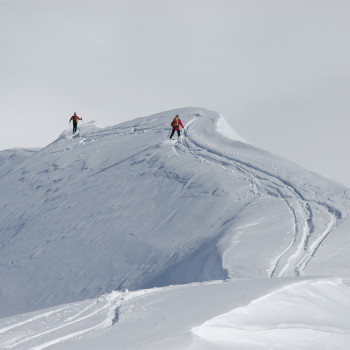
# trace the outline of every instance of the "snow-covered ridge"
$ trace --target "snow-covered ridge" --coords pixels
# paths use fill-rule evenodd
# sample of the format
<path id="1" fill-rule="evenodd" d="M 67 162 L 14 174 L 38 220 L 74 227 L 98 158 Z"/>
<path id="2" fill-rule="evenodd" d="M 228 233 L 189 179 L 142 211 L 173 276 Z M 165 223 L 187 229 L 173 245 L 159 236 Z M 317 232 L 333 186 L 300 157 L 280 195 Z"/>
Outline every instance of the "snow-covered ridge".
<path id="1" fill-rule="evenodd" d="M 247 144 L 232 131 L 223 136 L 225 122 L 220 114 L 200 108 L 187 108 L 157 114 L 106 128 L 98 128 L 94 123 L 80 124 L 80 132 L 73 137 L 67 130 L 47 147 L 12 158 L 0 151 L 0 188 L 2 195 L 0 225 L 0 280 L 2 287 L 0 298 L 0 314 L 4 316 L 97 297 L 118 290 L 134 290 L 178 284 L 238 278 L 256 278 L 317 275 L 348 276 L 350 264 L 348 249 L 350 245 L 348 234 L 349 193 L 347 189 L 276 156 Z M 182 138 L 168 142 L 171 121 L 175 114 L 179 114 L 185 126 Z"/>
<path id="2" fill-rule="evenodd" d="M 280 159 L 246 144 L 225 139 L 217 131 L 217 122 L 223 119 L 219 114 L 201 109 L 184 109 L 138 119 L 109 128 L 99 129 L 92 123 L 82 126 L 79 134 L 73 137 L 66 131 L 57 140 L 20 164 L 9 176 L 3 178 L 1 184 L 7 191 L 7 205 L 2 223 L 5 233 L 10 239 L 4 255 L 11 253 L 15 260 L 12 267 L 4 263 L 5 275 L 15 269 L 30 269 L 32 265 L 52 265 L 52 259 L 57 262 L 52 274 L 62 274 L 62 291 L 65 296 L 62 301 L 84 297 L 92 297 L 114 289 L 147 287 L 239 276 L 265 276 L 293 274 L 304 268 L 322 241 L 342 218 L 342 208 L 334 208 L 327 198 L 329 194 L 341 197 L 343 191 L 324 180 Z M 179 113 L 186 126 L 185 136 L 175 144 L 166 143 L 170 122 L 175 113 Z M 266 251 L 256 250 L 256 260 L 237 269 L 248 250 L 243 245 L 250 244 L 260 237 L 271 240 Z M 83 292 L 75 288 L 72 296 L 64 285 L 79 283 L 85 270 L 90 271 L 94 287 L 86 288 L 85 276 Z M 101 282 L 97 276 L 103 259 L 105 280 Z M 323 227 L 314 220 L 313 211 L 319 211 Z M 44 268 L 43 272 L 54 285 L 55 277 Z M 131 251 L 132 259 L 124 257 L 126 251 Z M 318 184 L 328 186 L 320 193 Z M 248 239 L 236 241 L 243 233 Z M 135 271 L 129 272 L 130 264 L 135 265 Z M 50 294 L 47 299 L 59 298 Z M 13 206 L 17 212 L 11 213 Z M 72 275 L 78 277 L 71 281 Z"/>

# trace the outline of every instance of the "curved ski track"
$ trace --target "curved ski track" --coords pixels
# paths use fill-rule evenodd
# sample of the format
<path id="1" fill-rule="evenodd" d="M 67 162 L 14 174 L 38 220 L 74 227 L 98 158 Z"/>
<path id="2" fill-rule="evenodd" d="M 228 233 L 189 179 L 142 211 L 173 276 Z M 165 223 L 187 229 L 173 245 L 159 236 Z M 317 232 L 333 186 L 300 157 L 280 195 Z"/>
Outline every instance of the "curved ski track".
<path id="1" fill-rule="evenodd" d="M 314 256 L 322 243 L 342 219 L 343 215 L 340 209 L 333 207 L 327 203 L 305 198 L 297 188 L 290 182 L 268 170 L 243 160 L 235 158 L 209 147 L 202 145 L 189 135 L 191 124 L 197 120 L 200 115 L 197 115 L 185 125 L 184 133 L 185 137 L 181 137 L 177 142 L 170 145 L 175 154 L 187 152 L 200 159 L 236 172 L 240 172 L 244 178 L 249 179 L 255 193 L 262 195 L 280 198 L 286 205 L 290 213 L 292 221 L 292 237 L 288 245 L 272 259 L 271 263 L 266 272 L 268 277 L 281 277 L 292 274 L 299 276 Z M 131 134 L 148 131 L 148 128 L 140 128 L 136 125 L 131 130 L 129 126 L 121 130 L 110 130 L 101 134 L 94 132 L 87 139 L 77 140 L 78 145 L 87 140 L 92 143 L 95 139 L 107 136 Z M 138 151 L 138 152 L 118 162 L 91 175 L 96 175 L 138 155 L 147 150 L 160 147 L 161 142 Z M 315 217 L 314 212 L 318 213 Z M 316 222 L 321 220 L 324 222 Z"/>
<path id="2" fill-rule="evenodd" d="M 12 316 L 7 318 L 6 325 L 0 324 L 0 349 L 31 350 L 41 350 L 66 341 L 70 339 L 82 336 L 92 336 L 110 327 L 119 321 L 119 317 L 120 309 L 124 303 L 152 294 L 160 294 L 166 291 L 161 288 L 155 288 L 146 290 L 118 292 L 116 291 L 102 296 L 96 299 L 92 299 L 56 307 L 48 310 L 44 310 L 30 314 Z"/>
<path id="3" fill-rule="evenodd" d="M 56 308 L 21 321 L 16 321 L 16 316 L 9 318 L 10 325 L 0 329 L 1 338 L 0 345 L 0 349 L 23 349 L 40 350 L 50 346 L 78 336 L 111 326 L 116 315 L 116 311 L 122 300 L 122 293 L 111 294 L 97 299 L 85 301 L 86 306 L 81 308 L 82 303 L 76 303 Z M 38 333 L 38 329 L 43 330 Z"/>
<path id="4" fill-rule="evenodd" d="M 179 143 L 173 145 L 174 152 L 177 153 L 182 151 L 189 152 L 195 156 L 213 164 L 235 171 L 239 171 L 242 175 L 250 181 L 254 189 L 263 195 L 277 197 L 284 201 L 291 215 L 293 224 L 292 238 L 288 246 L 275 256 L 266 272 L 268 277 L 282 277 L 290 274 L 299 276 L 313 257 L 322 243 L 334 228 L 335 228 L 342 218 L 342 214 L 340 210 L 325 203 L 306 199 L 291 183 L 277 175 L 274 174 L 253 164 L 231 157 L 213 149 L 207 148 L 197 142 L 190 136 L 188 130 L 194 119 L 185 125 L 184 133 L 186 137 L 180 138 Z M 325 222 L 321 224 L 315 224 L 314 212 L 318 212 L 323 217 Z"/>

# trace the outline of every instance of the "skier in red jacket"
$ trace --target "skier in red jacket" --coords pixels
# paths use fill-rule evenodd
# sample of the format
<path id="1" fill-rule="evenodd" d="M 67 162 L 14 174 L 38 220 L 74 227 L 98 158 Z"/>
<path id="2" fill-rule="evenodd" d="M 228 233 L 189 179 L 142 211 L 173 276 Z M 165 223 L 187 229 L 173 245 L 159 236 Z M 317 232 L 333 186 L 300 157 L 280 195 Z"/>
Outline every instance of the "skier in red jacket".
<path id="1" fill-rule="evenodd" d="M 180 125 L 183 129 L 184 127 L 182 123 L 180 117 L 179 119 L 179 115 L 176 115 L 171 124 L 172 128 L 173 128 L 172 132 L 170 136 L 170 138 L 171 140 L 176 130 L 178 134 L 178 137 L 180 137 Z"/>
<path id="2" fill-rule="evenodd" d="M 79 117 L 75 114 L 77 113 L 75 111 L 74 114 L 70 119 L 69 121 L 70 123 L 73 119 L 73 134 L 75 134 L 77 130 L 77 128 L 78 120 L 82 120 L 83 119 Z"/>

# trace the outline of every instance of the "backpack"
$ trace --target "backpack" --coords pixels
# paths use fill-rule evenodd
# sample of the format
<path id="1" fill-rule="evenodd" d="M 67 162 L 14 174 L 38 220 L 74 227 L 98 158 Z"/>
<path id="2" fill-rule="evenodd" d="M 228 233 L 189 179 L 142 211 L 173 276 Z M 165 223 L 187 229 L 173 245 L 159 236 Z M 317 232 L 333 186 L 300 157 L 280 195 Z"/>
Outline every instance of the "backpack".
<path id="1" fill-rule="evenodd" d="M 173 127 L 178 127 L 179 125 L 178 118 L 175 117 L 172 122 L 171 125 Z"/>

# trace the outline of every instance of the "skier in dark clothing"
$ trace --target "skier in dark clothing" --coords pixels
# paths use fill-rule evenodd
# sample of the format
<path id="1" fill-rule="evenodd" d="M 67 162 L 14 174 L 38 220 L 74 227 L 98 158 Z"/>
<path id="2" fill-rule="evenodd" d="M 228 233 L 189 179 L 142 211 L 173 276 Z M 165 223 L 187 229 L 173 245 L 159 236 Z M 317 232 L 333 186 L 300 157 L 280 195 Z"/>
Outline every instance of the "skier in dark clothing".
<path id="1" fill-rule="evenodd" d="M 184 127 L 182 123 L 180 117 L 179 119 L 179 115 L 176 115 L 171 124 L 171 125 L 173 129 L 171 134 L 170 137 L 171 140 L 174 134 L 176 130 L 179 138 L 180 136 L 180 125 L 183 129 Z"/>
<path id="2" fill-rule="evenodd" d="M 83 119 L 79 117 L 75 114 L 77 113 L 75 111 L 74 114 L 70 119 L 69 121 L 70 123 L 73 119 L 73 134 L 75 134 L 77 130 L 77 128 L 78 120 L 82 120 Z"/>

